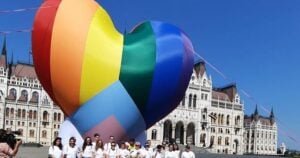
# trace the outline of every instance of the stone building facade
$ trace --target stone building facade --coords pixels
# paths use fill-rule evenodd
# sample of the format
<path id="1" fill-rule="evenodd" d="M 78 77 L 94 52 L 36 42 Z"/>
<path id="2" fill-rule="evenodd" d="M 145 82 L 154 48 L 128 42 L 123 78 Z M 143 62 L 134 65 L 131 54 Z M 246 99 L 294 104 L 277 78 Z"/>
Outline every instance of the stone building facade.
<path id="1" fill-rule="evenodd" d="M 224 87 L 218 88 L 213 87 L 211 76 L 207 74 L 204 62 L 200 61 L 195 64 L 192 76 L 184 97 L 176 109 L 153 126 L 147 130 L 147 138 L 152 140 L 153 144 L 159 144 L 164 141 L 169 142 L 175 142 L 179 144 L 192 144 L 196 146 L 205 148 L 210 151 L 216 153 L 241 154 L 272 154 L 276 153 L 277 143 L 277 128 L 273 112 L 273 110 L 269 118 L 259 116 L 257 111 L 250 117 L 244 115 L 244 105 L 242 103 L 235 84 L 228 85 Z M 36 75 L 33 65 L 22 63 L 13 64 L 12 60 L 9 64 L 7 59 L 6 44 L 4 39 L 0 60 L 0 127 L 5 129 L 22 131 L 21 139 L 25 142 L 34 142 L 49 146 L 54 138 L 58 135 L 59 129 L 64 119 L 64 114 L 56 104 L 51 99 L 43 88 Z"/>
<path id="2" fill-rule="evenodd" d="M 274 114 L 273 109 L 272 109 L 269 117 L 260 116 L 257 108 L 257 106 L 254 112 L 251 116 L 245 116 L 244 123 L 244 153 L 247 154 L 269 155 L 276 155 L 277 153 L 277 127 Z"/>
<path id="3" fill-rule="evenodd" d="M 36 75 L 33 65 L 21 63 L 13 64 L 12 62 L 8 64 L 5 39 L 4 42 L 0 58 L 0 127 L 4 129 L 15 131 L 21 131 L 22 135 L 18 136 L 26 143 L 31 142 L 39 143 L 45 145 L 50 145 L 52 141 L 58 134 L 59 128 L 64 119 L 64 114 L 57 105 L 55 105 L 44 89 L 42 87 Z"/>
<path id="4" fill-rule="evenodd" d="M 244 107 L 237 92 L 236 85 L 232 84 L 221 88 L 213 88 L 212 83 L 212 79 L 207 74 L 204 62 L 200 61 L 195 64 L 192 76 L 184 98 L 174 111 L 147 130 L 147 137 L 155 143 L 157 144 L 163 141 L 170 142 L 175 142 L 179 144 L 192 144 L 199 147 L 204 147 L 215 153 L 243 154 L 243 125 Z"/>

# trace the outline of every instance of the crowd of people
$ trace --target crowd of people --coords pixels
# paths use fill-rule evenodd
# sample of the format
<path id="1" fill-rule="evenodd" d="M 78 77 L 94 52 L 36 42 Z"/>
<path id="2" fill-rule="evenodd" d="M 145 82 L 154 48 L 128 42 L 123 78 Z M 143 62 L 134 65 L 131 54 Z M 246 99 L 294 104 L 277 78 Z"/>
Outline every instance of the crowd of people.
<path id="1" fill-rule="evenodd" d="M 114 136 L 110 136 L 109 141 L 105 143 L 102 140 L 99 134 L 94 134 L 93 140 L 90 136 L 85 138 L 82 146 L 77 146 L 75 137 L 70 137 L 68 144 L 63 146 L 61 138 L 57 137 L 53 142 L 52 146 L 49 147 L 49 158 L 195 158 L 195 154 L 190 150 L 190 146 L 186 145 L 184 151 L 181 151 L 176 143 L 158 145 L 153 148 L 149 139 L 144 145 L 134 139 L 131 139 L 127 142 L 122 142 L 119 144 L 115 141 Z"/>

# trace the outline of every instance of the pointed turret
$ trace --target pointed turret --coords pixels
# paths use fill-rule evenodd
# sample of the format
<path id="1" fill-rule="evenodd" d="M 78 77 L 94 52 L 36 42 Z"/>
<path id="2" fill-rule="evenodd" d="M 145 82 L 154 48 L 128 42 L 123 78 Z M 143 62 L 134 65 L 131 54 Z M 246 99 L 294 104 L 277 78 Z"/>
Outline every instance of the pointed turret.
<path id="1" fill-rule="evenodd" d="M 12 69 L 14 62 L 14 56 L 12 55 L 14 55 L 12 51 L 12 53 L 11 60 L 9 64 L 8 71 L 8 78 L 10 78 L 12 73 Z"/>
<path id="2" fill-rule="evenodd" d="M 5 68 L 6 69 L 8 65 L 7 64 L 7 54 L 6 41 L 6 37 L 4 37 L 4 39 L 1 53 L 0 60 L 0 66 Z"/>
<path id="3" fill-rule="evenodd" d="M 194 69 L 196 73 L 196 76 L 199 77 L 200 76 L 201 78 L 206 71 L 206 69 L 205 62 L 201 60 L 197 61 L 194 65 Z"/>
<path id="4" fill-rule="evenodd" d="M 254 120 L 257 121 L 259 120 L 259 114 L 257 104 L 253 115 L 254 116 Z"/>
<path id="5" fill-rule="evenodd" d="M 4 37 L 3 45 L 1 54 L 4 55 L 8 54 L 7 53 L 6 46 L 6 37 Z"/>
<path id="6" fill-rule="evenodd" d="M 275 116 L 273 111 L 273 107 L 272 107 L 270 115 L 270 121 L 272 125 L 275 123 Z"/>

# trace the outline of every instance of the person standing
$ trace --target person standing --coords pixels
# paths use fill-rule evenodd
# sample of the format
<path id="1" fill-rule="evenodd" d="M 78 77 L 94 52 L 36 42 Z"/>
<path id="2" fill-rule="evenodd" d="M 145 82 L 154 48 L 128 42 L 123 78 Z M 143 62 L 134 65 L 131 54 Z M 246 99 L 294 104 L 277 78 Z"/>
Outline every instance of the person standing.
<path id="1" fill-rule="evenodd" d="M 145 144 L 144 148 L 145 154 L 145 158 L 151 158 L 151 157 L 153 154 L 153 148 L 149 147 L 151 146 L 148 140 Z"/>
<path id="2" fill-rule="evenodd" d="M 110 143 L 110 149 L 106 150 L 106 154 L 105 158 L 120 158 L 120 154 L 118 149 L 116 149 L 116 145 L 117 145 L 114 141 Z"/>
<path id="3" fill-rule="evenodd" d="M 64 146 L 63 151 L 64 158 L 77 158 L 78 154 L 79 156 L 80 151 L 79 147 L 76 146 L 76 141 L 75 137 L 71 137 L 69 140 L 69 144 Z"/>
<path id="4" fill-rule="evenodd" d="M 95 149 L 95 158 L 105 158 L 105 154 L 104 147 L 102 140 L 98 140 L 96 143 L 95 147 L 94 151 Z"/>
<path id="5" fill-rule="evenodd" d="M 142 149 L 141 144 L 140 142 L 135 142 L 135 149 L 131 151 L 130 156 L 132 158 L 145 158 L 146 156 L 145 150 Z"/>
<path id="6" fill-rule="evenodd" d="M 163 146 L 161 145 L 157 145 L 157 146 L 154 152 L 153 153 L 152 158 L 164 158 L 164 156 L 162 152 L 162 150 Z"/>
<path id="7" fill-rule="evenodd" d="M 180 150 L 178 144 L 174 143 L 176 144 L 173 144 L 173 148 L 175 149 L 173 149 L 176 154 L 176 157 L 179 158 L 180 158 Z"/>
<path id="8" fill-rule="evenodd" d="M 181 158 L 195 158 L 195 156 L 194 152 L 190 150 L 190 146 L 188 145 L 186 145 L 185 150 L 186 151 L 182 152 Z"/>
<path id="9" fill-rule="evenodd" d="M 100 137 L 101 136 L 97 133 L 94 134 L 94 139 L 92 143 L 93 149 L 95 149 L 96 145 L 96 144 L 100 139 L 101 141 Z"/>
<path id="10" fill-rule="evenodd" d="M 111 149 L 111 143 L 114 142 L 115 142 L 114 136 L 110 136 L 109 141 L 109 142 L 104 145 L 104 150 L 108 150 Z M 115 148 L 118 149 L 119 149 L 119 147 L 117 143 Z"/>
<path id="11" fill-rule="evenodd" d="M 130 138 L 129 143 L 128 149 L 131 153 L 135 148 L 135 139 L 134 138 Z"/>
<path id="12" fill-rule="evenodd" d="M 63 146 L 61 142 L 61 138 L 60 137 L 56 137 L 52 144 L 53 145 L 49 147 L 48 157 L 51 158 L 62 158 L 63 156 L 63 151 L 62 153 Z"/>
<path id="13" fill-rule="evenodd" d="M 22 144 L 22 140 L 17 140 L 15 145 L 13 146 L 15 147 L 10 147 L 9 144 L 6 143 L 7 139 L 7 131 L 3 129 L 0 129 L 0 157 L 3 158 L 8 158 L 16 155 L 21 144 Z"/>
<path id="14" fill-rule="evenodd" d="M 94 149 L 92 147 L 92 142 L 91 137 L 86 137 L 83 144 L 82 149 L 82 151 L 81 158 L 92 158 L 94 155 Z"/>
<path id="15" fill-rule="evenodd" d="M 119 154 L 120 152 L 120 158 L 129 158 L 130 153 L 128 149 L 127 150 L 125 142 L 122 142 L 120 145 Z"/>
<path id="16" fill-rule="evenodd" d="M 169 144 L 168 149 L 169 150 L 165 152 L 165 158 L 177 158 L 177 156 L 174 150 L 174 148 L 173 144 Z"/>

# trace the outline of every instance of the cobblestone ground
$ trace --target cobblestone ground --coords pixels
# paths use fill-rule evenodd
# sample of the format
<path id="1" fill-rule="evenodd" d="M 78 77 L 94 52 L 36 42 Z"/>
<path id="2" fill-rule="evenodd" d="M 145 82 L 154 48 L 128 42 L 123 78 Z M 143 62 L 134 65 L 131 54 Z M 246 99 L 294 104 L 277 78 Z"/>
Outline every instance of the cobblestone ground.
<path id="1" fill-rule="evenodd" d="M 18 153 L 16 158 L 47 158 L 48 148 L 49 147 L 43 147 L 39 148 L 33 147 L 21 147 Z M 279 158 L 279 156 L 262 156 L 244 155 L 229 155 L 211 154 L 206 154 L 200 153 L 202 154 L 196 154 L 196 158 Z"/>

